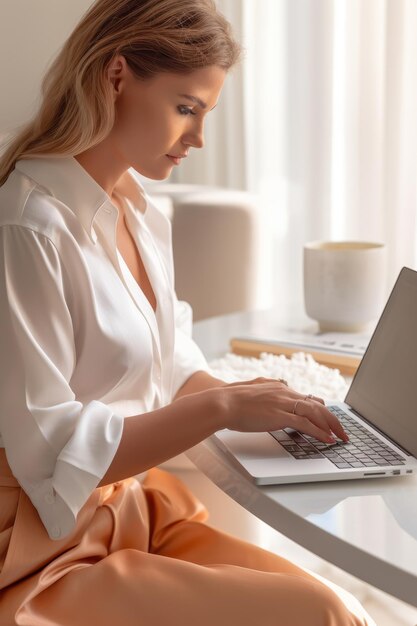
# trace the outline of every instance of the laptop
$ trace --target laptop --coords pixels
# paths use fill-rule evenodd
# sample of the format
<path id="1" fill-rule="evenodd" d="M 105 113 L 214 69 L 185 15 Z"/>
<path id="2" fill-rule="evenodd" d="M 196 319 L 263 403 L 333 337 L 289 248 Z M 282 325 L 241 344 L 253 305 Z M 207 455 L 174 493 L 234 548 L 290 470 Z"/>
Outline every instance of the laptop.
<path id="1" fill-rule="evenodd" d="M 349 435 L 349 442 L 345 443 L 338 440 L 336 444 L 327 444 L 289 428 L 272 432 L 258 433 L 244 433 L 227 430 L 218 431 L 213 437 L 219 446 L 248 478 L 260 485 L 411 475 L 417 471 L 417 272 L 404 266 L 398 277 L 348 391 L 344 402 L 326 402 L 327 408 L 335 413 Z"/>

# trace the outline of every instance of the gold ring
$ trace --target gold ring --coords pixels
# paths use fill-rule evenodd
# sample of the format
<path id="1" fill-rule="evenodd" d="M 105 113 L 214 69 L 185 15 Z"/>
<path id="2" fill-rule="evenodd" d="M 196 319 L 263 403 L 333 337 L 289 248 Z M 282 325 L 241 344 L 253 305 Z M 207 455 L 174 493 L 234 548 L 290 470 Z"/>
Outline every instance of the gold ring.
<path id="1" fill-rule="evenodd" d="M 299 400 L 296 400 L 294 405 L 292 413 L 295 414 L 296 414 L 297 404 L 298 406 L 298 403 L 302 400 L 297 399 Z"/>

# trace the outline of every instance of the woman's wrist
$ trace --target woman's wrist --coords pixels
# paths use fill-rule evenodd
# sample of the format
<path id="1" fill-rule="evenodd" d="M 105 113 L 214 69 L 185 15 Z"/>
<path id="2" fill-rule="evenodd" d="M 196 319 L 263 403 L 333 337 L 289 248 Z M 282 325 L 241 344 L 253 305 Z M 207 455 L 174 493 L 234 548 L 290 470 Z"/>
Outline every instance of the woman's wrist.
<path id="1" fill-rule="evenodd" d="M 184 394 L 176 397 L 173 403 L 176 406 L 183 404 L 185 410 L 190 414 L 196 416 L 200 423 L 206 422 L 205 434 L 202 438 L 209 436 L 218 430 L 225 428 L 227 411 L 223 388 L 220 386 L 213 387 Z"/>

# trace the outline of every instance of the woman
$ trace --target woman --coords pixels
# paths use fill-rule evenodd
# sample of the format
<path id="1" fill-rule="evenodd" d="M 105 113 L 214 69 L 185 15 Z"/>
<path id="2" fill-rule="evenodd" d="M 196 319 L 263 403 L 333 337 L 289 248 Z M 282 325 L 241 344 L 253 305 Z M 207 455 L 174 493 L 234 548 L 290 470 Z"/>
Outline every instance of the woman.
<path id="1" fill-rule="evenodd" d="M 301 396 L 281 381 L 261 380 L 229 385 L 210 376 L 206 362 L 188 334 L 189 308 L 175 298 L 169 223 L 150 202 L 129 167 L 152 179 L 164 179 L 191 149 L 203 147 L 203 119 L 216 104 L 227 72 L 240 55 L 226 22 L 210 0 L 97 0 L 80 22 L 45 77 L 42 106 L 32 122 L 14 139 L 0 163 L 0 308 L 1 312 L 0 487 L 0 624 L 58 625 L 62 626 L 198 624 L 342 625 L 367 623 L 363 615 L 356 618 L 328 587 L 289 562 L 205 526 L 206 512 L 179 481 L 154 467 L 224 427 L 245 431 L 261 431 L 293 426 L 326 442 L 346 435 L 319 398 Z M 142 484 L 132 477 L 149 470 Z"/>

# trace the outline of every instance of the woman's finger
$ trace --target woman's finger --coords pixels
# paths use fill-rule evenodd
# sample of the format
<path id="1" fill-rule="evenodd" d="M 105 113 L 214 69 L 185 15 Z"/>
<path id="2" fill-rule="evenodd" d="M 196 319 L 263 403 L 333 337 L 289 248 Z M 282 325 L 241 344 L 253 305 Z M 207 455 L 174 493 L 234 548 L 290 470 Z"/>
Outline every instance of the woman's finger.
<path id="1" fill-rule="evenodd" d="M 295 414 L 291 414 L 291 415 L 288 421 L 290 427 L 303 433 L 311 436 L 322 442 L 327 443 L 333 443 L 336 441 L 329 431 L 324 430 L 315 424 L 307 417 Z"/>
<path id="2" fill-rule="evenodd" d="M 323 398 L 316 396 L 312 394 L 308 394 L 303 396 L 304 400 L 308 401 L 309 400 L 313 401 L 318 402 L 323 405 L 325 404 L 325 400 L 324 402 Z"/>
<path id="3" fill-rule="evenodd" d="M 336 435 L 338 437 L 344 441 L 348 441 L 349 437 L 342 425 L 333 413 L 326 408 L 327 414 L 327 418 L 330 424 L 332 430 Z"/>
<path id="4" fill-rule="evenodd" d="M 316 404 L 316 408 L 319 407 L 320 418 L 325 420 L 329 426 L 332 432 L 340 439 L 348 442 L 349 438 L 342 425 L 334 414 L 330 411 L 323 405 Z"/>
<path id="5" fill-rule="evenodd" d="M 304 397 L 295 401 L 292 409 L 292 413 L 301 417 L 307 418 L 320 430 L 327 435 L 327 439 L 329 439 L 329 435 L 332 436 L 332 433 L 344 441 L 348 441 L 348 436 L 340 423 L 334 414 L 329 411 L 324 405 L 315 401 L 311 397 L 309 398 Z"/>
<path id="6" fill-rule="evenodd" d="M 325 403 L 324 399 L 321 398 L 316 396 L 311 396 L 311 399 L 324 405 L 325 405 Z"/>

